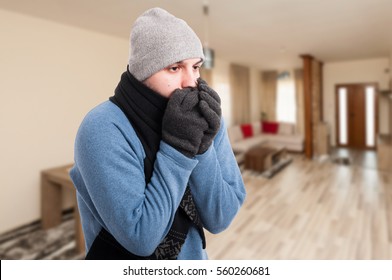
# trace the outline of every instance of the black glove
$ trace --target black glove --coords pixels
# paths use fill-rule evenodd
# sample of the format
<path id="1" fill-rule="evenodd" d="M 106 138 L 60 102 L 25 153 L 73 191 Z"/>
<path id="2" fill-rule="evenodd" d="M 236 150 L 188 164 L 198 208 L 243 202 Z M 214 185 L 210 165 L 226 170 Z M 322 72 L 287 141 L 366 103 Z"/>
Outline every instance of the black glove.
<path id="1" fill-rule="evenodd" d="M 205 131 L 197 154 L 202 154 L 207 151 L 220 128 L 221 112 L 221 101 L 219 96 L 213 89 L 209 87 L 205 81 L 200 78 L 198 79 L 199 101 L 199 105 L 201 113 L 207 122 L 208 124 L 208 129 Z"/>
<path id="2" fill-rule="evenodd" d="M 198 152 L 204 133 L 208 128 L 208 123 L 200 112 L 198 92 L 195 88 L 188 88 L 184 89 L 178 89 L 174 91 L 168 102 L 162 122 L 162 139 L 167 143 L 188 157 L 194 157 Z"/>

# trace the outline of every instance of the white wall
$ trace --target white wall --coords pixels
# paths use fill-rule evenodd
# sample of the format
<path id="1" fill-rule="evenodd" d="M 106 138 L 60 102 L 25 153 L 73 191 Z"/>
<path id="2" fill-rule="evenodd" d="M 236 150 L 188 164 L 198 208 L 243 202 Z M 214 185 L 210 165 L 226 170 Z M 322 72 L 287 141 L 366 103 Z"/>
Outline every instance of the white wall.
<path id="1" fill-rule="evenodd" d="M 380 58 L 378 59 L 374 59 L 353 61 L 334 63 L 325 63 L 323 67 L 323 104 L 324 120 L 330 125 L 331 133 L 331 144 L 335 146 L 335 85 L 345 83 L 354 83 L 375 82 L 379 84 L 379 88 L 382 89 L 387 87 L 388 75 L 385 71 L 388 66 L 388 58 Z M 386 102 L 381 98 L 379 98 L 379 133 L 388 133 L 388 111 Z"/>
<path id="2" fill-rule="evenodd" d="M 128 40 L 121 39 L 23 15 L 0 10 L 0 93 L 1 97 L 0 108 L 0 129 L 1 133 L 0 144 L 1 157 L 0 164 L 1 193 L 0 198 L 0 233 L 12 229 L 40 218 L 40 170 L 71 163 L 73 159 L 73 144 L 77 129 L 84 115 L 94 106 L 111 96 L 121 74 L 126 68 L 128 53 Z"/>

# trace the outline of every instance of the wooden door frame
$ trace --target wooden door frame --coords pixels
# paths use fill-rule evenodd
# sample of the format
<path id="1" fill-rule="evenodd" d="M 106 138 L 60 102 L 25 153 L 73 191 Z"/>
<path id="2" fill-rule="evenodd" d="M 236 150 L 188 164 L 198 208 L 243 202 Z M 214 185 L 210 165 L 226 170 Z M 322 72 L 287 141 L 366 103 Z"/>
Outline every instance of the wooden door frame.
<path id="1" fill-rule="evenodd" d="M 339 102 L 338 91 L 339 87 L 356 86 L 364 86 L 362 87 L 370 86 L 374 86 L 375 90 L 375 146 L 373 147 L 366 147 L 363 149 L 368 150 L 373 150 L 377 148 L 377 137 L 379 129 L 379 114 L 378 109 L 379 111 L 379 106 L 378 95 L 379 87 L 377 82 L 368 82 L 364 83 L 353 83 L 335 84 L 335 142 L 337 147 L 349 147 L 346 145 L 341 145 L 339 142 L 340 119 L 339 118 Z M 365 105 L 366 103 L 366 95 L 365 97 Z"/>

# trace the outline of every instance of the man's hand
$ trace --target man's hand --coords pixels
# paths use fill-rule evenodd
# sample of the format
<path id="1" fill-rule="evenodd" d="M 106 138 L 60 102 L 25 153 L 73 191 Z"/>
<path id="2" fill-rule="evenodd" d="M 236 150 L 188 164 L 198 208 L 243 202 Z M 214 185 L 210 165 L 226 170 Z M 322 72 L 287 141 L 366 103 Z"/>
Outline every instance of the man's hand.
<path id="1" fill-rule="evenodd" d="M 208 129 L 205 131 L 197 154 L 202 154 L 207 151 L 220 128 L 221 114 L 221 101 L 219 96 L 213 89 L 209 87 L 205 81 L 200 78 L 198 79 L 199 101 L 199 106 L 201 113 L 207 122 L 208 124 Z"/>
<path id="2" fill-rule="evenodd" d="M 200 113 L 198 91 L 194 88 L 187 88 L 185 89 L 178 89 L 173 93 L 168 102 L 166 110 L 163 118 L 162 127 L 162 139 L 167 143 L 188 157 L 192 158 L 198 153 L 205 131 L 208 131 L 209 125 L 204 116 Z"/>

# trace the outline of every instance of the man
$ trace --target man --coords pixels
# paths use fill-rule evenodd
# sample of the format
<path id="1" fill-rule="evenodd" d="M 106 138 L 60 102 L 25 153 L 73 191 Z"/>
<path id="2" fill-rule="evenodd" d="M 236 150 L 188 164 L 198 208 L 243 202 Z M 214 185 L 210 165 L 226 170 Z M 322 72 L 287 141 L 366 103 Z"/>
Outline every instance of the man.
<path id="1" fill-rule="evenodd" d="M 122 75 L 114 96 L 88 113 L 80 126 L 75 143 L 75 164 L 70 174 L 76 188 L 79 209 L 86 242 L 87 259 L 207 259 L 204 229 L 214 233 L 220 232 L 228 227 L 245 199 L 244 185 L 229 143 L 225 126 L 221 118 L 220 97 L 200 77 L 199 70 L 204 58 L 199 38 L 184 21 L 159 8 L 155 8 L 147 11 L 136 20 L 132 28 L 128 69 Z"/>

